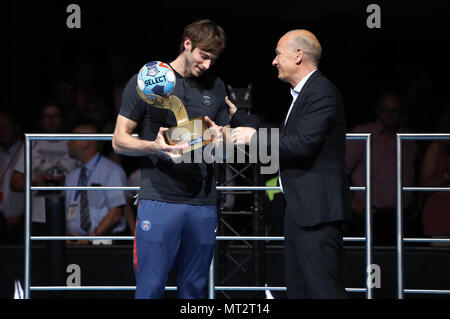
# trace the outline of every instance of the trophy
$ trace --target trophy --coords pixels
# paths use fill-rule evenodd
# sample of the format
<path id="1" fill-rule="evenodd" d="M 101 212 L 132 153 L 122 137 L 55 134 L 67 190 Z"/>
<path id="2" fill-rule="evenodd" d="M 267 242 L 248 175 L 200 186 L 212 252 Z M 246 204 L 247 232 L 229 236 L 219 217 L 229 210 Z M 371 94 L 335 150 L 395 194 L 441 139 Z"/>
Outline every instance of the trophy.
<path id="1" fill-rule="evenodd" d="M 169 145 L 178 145 L 183 147 L 182 153 L 186 153 L 208 144 L 213 140 L 208 130 L 208 125 L 202 116 L 191 119 L 188 116 L 184 105 L 178 97 L 173 95 L 164 96 L 154 95 L 150 98 L 143 94 L 137 85 L 136 89 L 140 97 L 147 103 L 153 106 L 170 110 L 174 113 L 178 125 L 170 128 L 164 133 Z"/>

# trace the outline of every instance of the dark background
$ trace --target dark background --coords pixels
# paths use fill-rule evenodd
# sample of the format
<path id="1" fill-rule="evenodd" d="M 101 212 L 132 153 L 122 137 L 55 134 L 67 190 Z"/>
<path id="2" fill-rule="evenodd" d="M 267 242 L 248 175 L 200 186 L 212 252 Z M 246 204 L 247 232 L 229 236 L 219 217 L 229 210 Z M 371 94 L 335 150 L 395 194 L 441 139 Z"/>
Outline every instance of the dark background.
<path id="1" fill-rule="evenodd" d="M 393 89 L 399 91 L 404 98 L 405 122 L 413 132 L 434 132 L 439 119 L 449 106 L 449 82 L 450 2 L 433 0 L 423 1 L 342 1 L 322 0 L 304 1 L 268 0 L 250 1 L 239 0 L 221 1 L 80 1 L 7 1 L 0 1 L 1 58 L 0 63 L 0 108 L 12 110 L 22 123 L 24 132 L 36 132 L 39 107 L 54 96 L 56 85 L 62 80 L 76 81 L 80 66 L 88 62 L 93 66 L 93 84 L 106 105 L 112 108 L 112 89 L 114 82 L 126 80 L 147 62 L 154 60 L 169 62 L 177 56 L 182 30 L 185 25 L 198 19 L 207 18 L 214 20 L 225 29 L 229 43 L 212 69 L 228 84 L 238 88 L 253 83 L 253 112 L 260 114 L 274 124 L 280 123 L 286 114 L 291 98 L 287 84 L 278 81 L 275 68 L 271 66 L 277 41 L 288 29 L 305 28 L 316 34 L 322 45 L 323 53 L 320 68 L 341 90 L 345 102 L 348 131 L 358 124 L 373 120 L 375 116 L 374 107 L 381 92 Z M 448 251 L 443 248 L 442 254 L 424 255 L 411 254 L 411 272 L 406 274 L 408 288 L 449 288 L 445 275 Z M 23 273 L 22 248 L 18 247 L 0 253 L 0 265 L 5 278 L 19 278 Z M 109 276 L 102 268 L 91 273 L 95 285 L 134 284 L 129 256 L 131 250 L 126 246 L 123 272 L 105 281 L 98 279 L 98 273 Z M 362 270 L 364 250 L 359 249 L 350 261 L 353 268 L 348 268 L 347 286 L 358 287 L 363 285 Z M 392 299 L 395 285 L 393 249 L 376 257 L 375 262 L 391 267 L 387 272 L 388 286 L 382 286 L 388 292 L 379 294 Z M 81 29 L 69 29 L 66 25 L 67 7 L 71 2 L 81 6 Z M 366 6 L 376 2 L 381 8 L 381 29 L 368 29 Z M 47 269 L 46 260 L 38 255 L 34 260 L 33 276 L 42 277 L 41 269 Z M 117 79 L 111 70 L 111 61 L 118 56 L 122 57 L 121 78 Z M 275 286 L 280 273 L 268 268 L 268 277 L 273 276 Z M 99 252 L 88 247 L 88 261 Z M 124 256 L 107 251 L 105 255 L 119 258 Z M 268 260 L 280 261 L 281 257 L 269 256 Z M 1 297 L 13 295 L 2 290 Z M 3 284 L 3 288 L 12 290 L 12 286 Z M 354 250 L 346 250 L 350 257 Z M 120 262 L 114 259 L 110 265 Z M 278 270 L 283 268 L 276 264 Z"/>
<path id="2" fill-rule="evenodd" d="M 291 101 L 288 86 L 277 79 L 275 68 L 271 66 L 277 41 L 286 31 L 296 28 L 306 28 L 316 34 L 323 47 L 323 54 L 320 68 L 340 89 L 344 97 L 349 132 L 355 125 L 374 119 L 374 106 L 381 91 L 389 89 L 399 90 L 407 99 L 407 124 L 415 132 L 434 132 L 436 121 L 448 105 L 448 44 L 450 40 L 450 6 L 448 1 L 333 1 L 329 0 L 303 1 L 245 1 L 241 0 L 219 1 L 77 1 L 1 1 L 0 6 L 1 29 L 6 34 L 2 38 L 1 83 L 1 106 L 15 111 L 23 121 L 25 132 L 35 129 L 35 115 L 40 105 L 54 94 L 55 85 L 62 79 L 75 77 L 78 66 L 85 61 L 94 65 L 95 84 L 104 98 L 106 104 L 110 103 L 112 79 L 109 63 L 111 56 L 120 54 L 126 62 L 126 78 L 136 73 L 142 65 L 151 60 L 160 60 L 169 62 L 177 56 L 182 29 L 186 24 L 201 18 L 213 19 L 226 30 L 229 42 L 213 69 L 226 83 L 236 87 L 253 84 L 253 112 L 264 115 L 275 124 L 281 122 Z M 71 2 L 81 6 L 81 29 L 69 29 L 66 25 L 67 7 Z M 376 2 L 381 8 L 381 29 L 369 29 L 366 24 L 367 6 Z"/>

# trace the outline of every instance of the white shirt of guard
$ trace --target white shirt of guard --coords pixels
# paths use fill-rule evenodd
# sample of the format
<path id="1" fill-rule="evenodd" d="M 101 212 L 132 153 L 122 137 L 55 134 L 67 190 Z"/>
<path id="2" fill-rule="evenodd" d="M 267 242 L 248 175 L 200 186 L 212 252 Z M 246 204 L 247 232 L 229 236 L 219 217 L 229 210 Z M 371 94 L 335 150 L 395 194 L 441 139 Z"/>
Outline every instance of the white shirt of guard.
<path id="1" fill-rule="evenodd" d="M 25 193 L 12 191 L 10 188 L 10 183 L 11 177 L 19 157 L 19 153 L 23 147 L 23 143 L 20 141 L 16 141 L 8 150 L 0 148 L 0 164 L 1 186 L 0 190 L 2 193 L 2 199 L 0 203 L 0 209 L 6 218 L 15 216 L 19 216 L 23 214 L 25 206 Z"/>
<path id="2" fill-rule="evenodd" d="M 66 191 L 65 205 L 66 217 L 66 228 L 68 232 L 84 235 L 88 235 L 93 232 L 107 214 L 109 209 L 125 205 L 126 201 L 126 196 L 125 191 L 117 190 L 100 191 L 98 190 L 88 191 L 88 198 L 89 212 L 91 220 L 91 228 L 87 234 L 80 226 L 80 194 L 75 201 L 76 190 Z M 87 186 L 127 186 L 126 175 L 122 167 L 107 158 L 97 153 L 89 162 L 84 165 L 87 169 L 86 173 L 88 177 Z M 65 182 L 66 186 L 78 186 L 81 167 L 80 167 L 69 173 Z M 124 213 L 123 213 L 119 222 L 112 230 L 113 234 L 124 230 L 126 225 Z M 76 209 L 69 209 L 71 205 L 76 206 Z M 94 165 L 100 155 L 101 156 L 97 164 L 98 165 Z"/>
<path id="3" fill-rule="evenodd" d="M 291 95 L 292 95 L 293 99 L 291 104 L 284 122 L 284 126 L 285 124 L 286 126 L 287 120 L 292 110 L 297 98 L 301 91 L 304 85 L 309 78 L 317 69 L 315 69 L 304 77 L 295 87 L 293 90 L 291 87 L 290 91 Z M 283 189 L 281 180 L 280 171 L 279 172 L 279 182 L 282 193 Z"/>

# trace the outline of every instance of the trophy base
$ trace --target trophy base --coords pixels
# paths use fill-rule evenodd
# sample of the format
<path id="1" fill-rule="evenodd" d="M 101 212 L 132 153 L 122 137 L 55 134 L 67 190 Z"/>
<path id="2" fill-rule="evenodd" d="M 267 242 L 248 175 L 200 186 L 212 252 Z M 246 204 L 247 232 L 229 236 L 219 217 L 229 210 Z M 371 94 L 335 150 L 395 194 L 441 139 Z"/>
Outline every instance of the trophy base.
<path id="1" fill-rule="evenodd" d="M 167 137 L 168 144 L 181 146 L 183 147 L 182 154 L 187 153 L 196 149 L 204 146 L 212 142 L 212 138 L 208 131 L 208 125 L 202 116 L 191 119 L 186 122 L 175 127 L 169 128 L 165 133 L 166 139 Z"/>

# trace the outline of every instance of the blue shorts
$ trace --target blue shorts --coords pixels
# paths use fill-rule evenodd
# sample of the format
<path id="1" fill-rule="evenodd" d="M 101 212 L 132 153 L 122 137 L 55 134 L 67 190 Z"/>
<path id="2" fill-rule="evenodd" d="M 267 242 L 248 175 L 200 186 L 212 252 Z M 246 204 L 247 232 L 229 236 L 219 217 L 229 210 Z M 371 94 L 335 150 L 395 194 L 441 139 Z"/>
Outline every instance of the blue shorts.
<path id="1" fill-rule="evenodd" d="M 215 205 L 203 206 L 180 204 L 148 200 L 140 200 L 138 208 L 133 254 L 133 259 L 136 282 L 135 299 L 150 298 L 162 298 L 170 269 L 174 267 L 177 273 L 177 284 L 178 298 L 188 299 L 195 298 L 205 298 L 209 269 L 213 256 L 217 226 L 217 209 Z"/>

